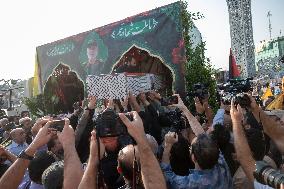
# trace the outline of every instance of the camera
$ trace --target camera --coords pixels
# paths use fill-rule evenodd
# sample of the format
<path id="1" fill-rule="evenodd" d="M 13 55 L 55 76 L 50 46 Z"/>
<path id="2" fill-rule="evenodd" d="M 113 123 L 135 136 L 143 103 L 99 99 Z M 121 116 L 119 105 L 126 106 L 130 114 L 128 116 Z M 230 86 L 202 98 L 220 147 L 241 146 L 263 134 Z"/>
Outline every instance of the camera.
<path id="1" fill-rule="evenodd" d="M 63 129 L 65 124 L 65 120 L 53 120 L 50 125 L 49 128 L 52 128 L 56 130 L 57 131 L 63 132 L 62 131 Z"/>
<path id="2" fill-rule="evenodd" d="M 175 104 L 178 104 L 178 97 L 176 96 L 169 96 L 171 97 L 163 98 L 161 100 L 161 106 L 167 106 Z"/>
<path id="3" fill-rule="evenodd" d="M 243 80 L 237 79 L 230 79 L 229 82 L 228 82 L 224 84 L 218 85 L 219 90 L 224 90 L 225 92 L 232 93 L 237 93 L 248 92 L 253 90 L 251 82 L 252 78 L 249 78 L 245 79 L 241 79 Z"/>
<path id="4" fill-rule="evenodd" d="M 187 94 L 188 97 L 198 97 L 201 103 L 203 102 L 201 101 L 209 97 L 209 93 L 206 85 L 205 85 L 201 83 L 197 83 L 193 85 L 193 91 Z"/>
<path id="5" fill-rule="evenodd" d="M 284 175 L 282 174 L 278 171 L 274 170 L 271 166 L 266 163 L 262 161 L 256 161 L 256 169 L 253 174 L 254 174 L 255 179 L 260 183 L 271 186 L 271 187 L 279 189 L 281 184 L 284 184 Z"/>
<path id="6" fill-rule="evenodd" d="M 98 115 L 98 116 L 95 122 L 95 128 L 97 133 L 100 138 L 105 137 L 112 137 L 119 136 L 125 134 L 127 134 L 127 130 L 126 127 L 121 120 L 118 114 L 113 110 L 108 108 Z M 132 121 L 133 119 L 133 118 L 130 114 L 126 114 L 126 117 Z"/>
<path id="7" fill-rule="evenodd" d="M 235 105 L 240 103 L 241 107 L 249 107 L 250 103 L 250 99 L 249 98 L 245 93 L 246 93 L 253 90 L 251 82 L 252 78 L 246 78 L 248 79 L 239 80 L 235 80 L 231 79 L 228 83 L 218 85 L 218 89 L 220 97 L 220 99 L 225 105 L 229 105 L 231 104 L 231 100 L 234 99 L 235 103 Z"/>
<path id="8" fill-rule="evenodd" d="M 180 132 L 180 131 L 187 128 L 186 119 L 182 114 L 182 113 L 183 112 L 178 109 L 174 109 L 176 110 L 172 110 L 161 115 L 160 118 L 163 126 L 165 127 L 169 127 L 171 132 L 181 133 Z"/>
<path id="9" fill-rule="evenodd" d="M 246 108 L 250 107 L 251 101 L 248 95 L 243 93 L 241 93 L 237 94 L 234 98 L 234 104 L 237 105 L 239 104 L 242 108 Z"/>

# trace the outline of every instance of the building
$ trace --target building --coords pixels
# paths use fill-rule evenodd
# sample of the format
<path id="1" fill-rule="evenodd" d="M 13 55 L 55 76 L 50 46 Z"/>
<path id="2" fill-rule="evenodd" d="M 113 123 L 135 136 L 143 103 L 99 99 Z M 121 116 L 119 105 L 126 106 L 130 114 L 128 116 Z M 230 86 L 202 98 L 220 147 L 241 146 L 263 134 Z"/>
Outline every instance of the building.
<path id="1" fill-rule="evenodd" d="M 236 62 L 239 69 L 240 73 L 243 78 L 251 77 L 255 75 L 255 58 L 254 51 L 253 30 L 252 26 L 251 5 L 251 0 L 227 0 L 228 9 L 229 13 L 230 31 L 231 39 L 231 47 L 234 54 L 236 58 Z"/>
<path id="2" fill-rule="evenodd" d="M 226 83 L 229 79 L 229 71 L 220 71 L 218 72 L 217 72 L 215 76 L 217 83 Z"/>
<path id="3" fill-rule="evenodd" d="M 284 74 L 284 65 L 280 60 L 284 55 L 284 36 L 280 37 L 277 37 L 277 38 L 266 41 L 264 40 L 259 43 L 256 47 L 255 52 L 255 58 L 257 75 L 259 76 L 263 76 L 267 75 L 271 78 L 275 78 L 282 77 Z"/>
<path id="4" fill-rule="evenodd" d="M 16 80 L 10 79 L 11 80 L 6 80 L 2 79 L 0 82 L 0 92 L 1 90 L 0 97 L 0 109 L 4 109 L 13 110 L 18 107 L 21 107 L 23 104 L 23 100 L 26 82 L 26 80 L 19 80 L 21 79 Z"/>

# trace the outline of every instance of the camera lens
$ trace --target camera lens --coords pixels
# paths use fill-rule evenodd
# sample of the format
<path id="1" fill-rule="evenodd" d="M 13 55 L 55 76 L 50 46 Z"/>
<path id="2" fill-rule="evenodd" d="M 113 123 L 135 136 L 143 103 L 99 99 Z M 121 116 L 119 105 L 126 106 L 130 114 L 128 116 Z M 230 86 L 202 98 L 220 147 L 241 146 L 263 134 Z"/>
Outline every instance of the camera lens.
<path id="1" fill-rule="evenodd" d="M 275 188 L 280 188 L 280 185 L 283 184 L 284 184 L 284 175 L 275 170 L 266 163 L 262 161 L 257 161 L 256 164 L 256 169 L 254 172 L 254 176 L 258 182 L 262 183 L 263 184 L 268 185 Z"/>

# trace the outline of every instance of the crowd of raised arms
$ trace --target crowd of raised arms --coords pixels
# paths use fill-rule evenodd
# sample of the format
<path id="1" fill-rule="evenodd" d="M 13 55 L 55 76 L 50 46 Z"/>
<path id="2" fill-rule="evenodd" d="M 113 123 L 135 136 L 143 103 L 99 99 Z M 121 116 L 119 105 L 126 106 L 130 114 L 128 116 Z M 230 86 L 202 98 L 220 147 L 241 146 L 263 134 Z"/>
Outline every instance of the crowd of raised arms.
<path id="1" fill-rule="evenodd" d="M 131 94 L 122 100 L 107 100 L 106 105 L 98 106 L 98 100 L 93 96 L 88 98 L 87 106 L 74 106 L 74 113 L 63 116 L 45 116 L 32 121 L 28 113 L 18 120 L 9 117 L 0 119 L 0 135 L 1 139 L 0 154 L 0 189 L 92 189 L 119 189 L 141 188 L 150 189 L 211 189 L 223 189 L 240 188 L 244 189 L 263 188 L 282 188 L 284 165 L 283 159 L 284 149 L 284 123 L 281 115 L 264 111 L 250 94 L 245 95 L 250 103 L 244 107 L 232 100 L 231 104 L 221 104 L 215 115 L 208 102 L 211 97 L 201 98 L 195 97 L 195 111 L 190 111 L 178 93 L 171 98 L 164 98 L 154 90 L 146 93 L 142 92 L 136 97 Z M 169 103 L 172 99 L 173 103 Z"/>

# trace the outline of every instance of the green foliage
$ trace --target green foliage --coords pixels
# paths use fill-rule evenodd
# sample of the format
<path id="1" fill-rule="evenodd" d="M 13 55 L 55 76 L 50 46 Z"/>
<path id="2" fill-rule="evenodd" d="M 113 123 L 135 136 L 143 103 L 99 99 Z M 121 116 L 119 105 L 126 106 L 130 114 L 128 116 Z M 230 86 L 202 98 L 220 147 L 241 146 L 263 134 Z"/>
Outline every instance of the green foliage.
<path id="1" fill-rule="evenodd" d="M 1 119 L 6 116 L 7 116 L 5 111 L 1 109 L 0 110 L 0 119 Z"/>
<path id="2" fill-rule="evenodd" d="M 43 101 L 44 103 L 43 96 L 44 95 L 37 95 L 39 96 L 29 98 L 25 97 L 23 100 L 24 103 L 28 108 L 30 112 L 33 116 L 40 117 L 45 111 L 45 107 Z"/>
<path id="3" fill-rule="evenodd" d="M 39 117 L 50 114 L 57 114 L 61 111 L 55 109 L 55 104 L 59 103 L 58 102 L 58 97 L 54 95 L 51 95 L 47 93 L 43 93 L 45 94 L 36 95 L 38 96 L 27 98 L 26 96 L 23 100 L 24 104 L 26 105 L 33 116 Z"/>
<path id="4" fill-rule="evenodd" d="M 187 62 L 185 67 L 186 69 L 185 80 L 186 78 L 186 87 L 187 91 L 193 91 L 193 85 L 200 82 L 208 86 L 208 88 L 210 95 L 209 103 L 215 112 L 218 109 L 216 85 L 216 81 L 213 76 L 216 74 L 216 70 L 212 66 L 210 63 L 210 59 L 205 57 L 205 42 L 203 42 L 193 49 L 189 34 L 192 28 L 194 27 L 193 20 L 204 18 L 204 16 L 200 13 L 191 13 L 187 11 L 187 3 L 182 1 L 182 11 L 181 16 L 183 28 L 183 36 L 185 41 L 186 55 Z M 192 97 L 189 101 L 190 109 L 193 110 L 195 109 Z"/>

